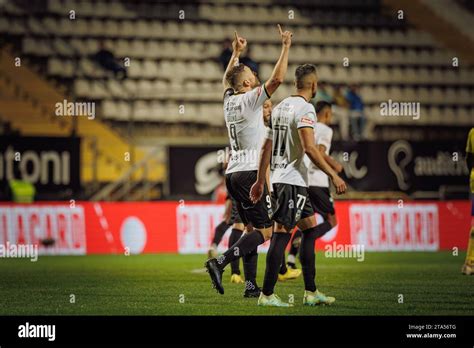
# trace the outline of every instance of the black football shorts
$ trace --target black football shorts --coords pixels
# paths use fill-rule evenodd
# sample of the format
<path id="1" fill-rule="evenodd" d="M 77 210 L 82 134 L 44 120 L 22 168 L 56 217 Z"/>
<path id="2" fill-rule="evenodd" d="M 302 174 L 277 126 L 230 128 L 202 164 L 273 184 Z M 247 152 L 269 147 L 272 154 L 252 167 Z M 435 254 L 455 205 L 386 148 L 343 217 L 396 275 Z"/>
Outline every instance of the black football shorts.
<path id="1" fill-rule="evenodd" d="M 324 187 L 310 186 L 308 189 L 310 200 L 313 206 L 313 209 L 325 219 L 328 214 L 334 215 L 335 211 L 333 202 L 333 198 L 332 198 L 328 187 Z"/>
<path id="2" fill-rule="evenodd" d="M 243 171 L 226 174 L 226 184 L 228 192 L 235 201 L 237 210 L 243 223 L 246 225 L 251 223 L 255 229 L 271 227 L 273 223 L 271 219 L 272 215 L 272 208 L 270 196 L 266 184 L 264 187 L 264 192 L 260 201 L 255 204 L 250 201 L 250 190 L 257 178 L 257 171 Z"/>
<path id="3" fill-rule="evenodd" d="M 307 187 L 293 185 L 280 183 L 275 183 L 273 186 L 274 199 L 276 200 L 273 220 L 283 225 L 288 228 L 294 228 L 300 220 L 308 217 L 314 215 L 314 211 L 309 196 Z"/>
<path id="4" fill-rule="evenodd" d="M 243 222 L 238 211 L 237 204 L 237 202 L 233 199 L 231 197 L 232 204 L 231 213 L 230 224 L 238 223 L 242 223 Z"/>

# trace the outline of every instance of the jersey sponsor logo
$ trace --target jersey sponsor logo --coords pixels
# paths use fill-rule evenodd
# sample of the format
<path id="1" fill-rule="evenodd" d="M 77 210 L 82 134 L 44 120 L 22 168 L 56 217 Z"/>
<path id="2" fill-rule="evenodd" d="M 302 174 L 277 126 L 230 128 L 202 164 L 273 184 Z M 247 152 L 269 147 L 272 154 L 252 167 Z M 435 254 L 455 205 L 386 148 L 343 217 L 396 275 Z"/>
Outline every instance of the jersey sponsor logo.
<path id="1" fill-rule="evenodd" d="M 438 206 L 435 204 L 405 204 L 404 208 L 400 208 L 395 204 L 352 204 L 349 209 L 349 220 L 352 244 L 361 244 L 365 245 L 366 250 L 373 251 L 393 250 L 408 251 L 418 251 L 422 250 L 431 251 L 435 251 L 439 249 L 439 229 Z"/>
<path id="2" fill-rule="evenodd" d="M 314 125 L 314 121 L 311 118 L 304 116 L 300 119 L 300 123 L 311 125 Z"/>
<path id="3" fill-rule="evenodd" d="M 233 162 L 245 164 L 253 164 L 258 163 L 259 157 L 259 152 L 258 150 L 250 149 L 243 149 L 241 150 L 231 150 L 230 160 Z"/>
<path id="4" fill-rule="evenodd" d="M 284 169 L 286 168 L 288 164 L 284 163 L 279 163 L 281 164 L 272 164 L 272 168 L 273 170 L 276 169 Z"/>

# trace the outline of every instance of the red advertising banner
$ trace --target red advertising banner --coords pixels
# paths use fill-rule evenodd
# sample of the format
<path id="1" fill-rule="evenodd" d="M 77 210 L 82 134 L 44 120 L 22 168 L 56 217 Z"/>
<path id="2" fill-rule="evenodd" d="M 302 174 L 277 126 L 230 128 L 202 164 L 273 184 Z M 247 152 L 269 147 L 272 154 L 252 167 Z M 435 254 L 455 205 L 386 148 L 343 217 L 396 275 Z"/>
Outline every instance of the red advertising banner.
<path id="1" fill-rule="evenodd" d="M 349 208 L 349 221 L 352 240 L 352 244 L 359 244 L 364 245 L 366 251 L 374 250 L 379 251 L 391 250 L 402 251 L 414 251 L 418 250 L 431 251 L 439 250 L 440 246 L 438 205 L 434 203 L 414 203 L 398 204 L 391 202 L 385 203 L 364 203 L 360 204 L 356 203 L 352 204 Z"/>
<path id="2" fill-rule="evenodd" d="M 87 253 L 97 254 L 108 253 L 128 253 L 132 254 L 147 253 L 176 252 L 178 248 L 176 230 L 176 209 L 179 203 L 171 202 L 161 202 L 157 203 L 139 202 L 134 203 L 124 202 L 108 203 L 81 203 L 84 207 L 87 218 Z"/>
<path id="3" fill-rule="evenodd" d="M 37 203 L 28 205 L 16 204 L 0 204 L 0 244 L 32 244 L 39 245 L 39 254 L 65 254 L 78 255 L 89 254 L 128 253 L 132 254 L 147 253 L 174 252 L 178 251 L 176 229 L 176 208 L 178 204 L 173 202 L 153 203 L 108 203 L 76 202 L 72 205 L 64 203 Z M 52 246 L 46 247 L 39 242 L 46 238 L 52 238 L 55 242 Z"/>
<path id="4" fill-rule="evenodd" d="M 67 254 L 74 255 L 89 254 L 128 253 L 132 254 L 149 253 L 205 253 L 209 246 L 216 226 L 221 222 L 224 205 L 193 202 L 182 204 L 175 202 L 77 202 L 72 205 L 68 203 L 37 203 L 29 205 L 15 204 L 0 204 L 0 244 L 38 244 L 40 254 Z M 456 247 L 462 250 L 466 249 L 471 218 L 469 201 L 423 202 L 412 202 L 399 206 L 397 201 L 337 201 L 336 206 L 338 225 L 317 241 L 316 246 L 320 250 L 335 243 L 339 245 L 353 244 L 364 245 L 365 251 L 425 251 L 448 250 Z M 224 251 L 228 246 L 228 232 L 219 248 Z M 47 247 L 40 242 L 48 239 L 54 240 L 54 244 Z M 259 250 L 266 251 L 268 247 L 268 241 Z"/>
<path id="5" fill-rule="evenodd" d="M 68 205 L 47 204 L 43 205 L 19 205 L 0 205 L 0 245 L 34 245 L 38 246 L 38 253 L 42 255 L 46 254 L 67 255 L 81 255 L 86 253 L 86 237 L 85 214 L 82 206 L 71 207 Z M 48 247 L 44 247 L 46 240 L 55 240 L 54 244 Z"/>

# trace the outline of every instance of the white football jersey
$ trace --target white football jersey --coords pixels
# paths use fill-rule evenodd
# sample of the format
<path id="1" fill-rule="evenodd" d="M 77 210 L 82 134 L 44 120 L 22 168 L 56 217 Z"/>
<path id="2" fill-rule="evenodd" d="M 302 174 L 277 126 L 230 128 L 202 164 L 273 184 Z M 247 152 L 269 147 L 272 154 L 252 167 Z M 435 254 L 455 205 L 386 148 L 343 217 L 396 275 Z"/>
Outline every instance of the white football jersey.
<path id="1" fill-rule="evenodd" d="M 299 136 L 298 129 L 306 127 L 314 128 L 316 113 L 313 105 L 309 103 L 301 96 L 290 96 L 285 99 L 276 106 L 272 112 L 270 127 L 267 132 L 267 138 L 272 139 L 273 143 L 271 165 L 272 172 L 271 183 L 282 183 L 299 186 L 308 187 L 307 167 L 304 161 L 305 154 Z"/>
<path id="2" fill-rule="evenodd" d="M 263 117 L 263 104 L 269 98 L 264 86 L 264 84 L 250 91 L 240 94 L 234 94 L 232 89 L 225 90 L 224 99 L 224 115 L 229 137 L 231 149 L 229 161 L 225 174 L 242 171 L 251 171 L 258 170 L 259 156 L 265 136 L 265 128 Z"/>
<path id="3" fill-rule="evenodd" d="M 309 169 L 308 172 L 308 182 L 309 186 L 329 187 L 329 177 L 325 173 L 312 163 L 310 159 L 305 155 L 305 161 L 307 164 Z M 333 130 L 328 126 L 322 123 L 318 122 L 315 126 L 315 143 L 318 145 L 324 145 L 326 149 L 325 152 L 328 156 L 330 151 L 333 133 Z"/>

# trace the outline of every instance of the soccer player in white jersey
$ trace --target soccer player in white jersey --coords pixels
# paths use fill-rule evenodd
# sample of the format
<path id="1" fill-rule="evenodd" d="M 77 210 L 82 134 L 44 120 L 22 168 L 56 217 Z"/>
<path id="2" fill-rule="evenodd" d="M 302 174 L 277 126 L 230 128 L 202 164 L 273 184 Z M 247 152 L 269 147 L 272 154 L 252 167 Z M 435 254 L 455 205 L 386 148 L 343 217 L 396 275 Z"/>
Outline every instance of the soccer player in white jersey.
<path id="1" fill-rule="evenodd" d="M 282 265 L 278 276 L 278 280 L 283 281 L 290 280 L 298 278 L 301 274 L 301 270 L 296 269 L 296 267 L 286 267 L 285 261 L 285 257 L 283 257 Z M 265 126 L 268 127 L 270 126 L 270 121 L 272 109 L 272 103 L 269 98 L 263 105 L 263 114 Z M 273 194 L 272 186 L 268 176 L 267 178 L 267 184 L 269 192 Z M 289 256 L 290 257 L 297 254 L 293 245 L 290 251 L 293 252 L 293 255 L 290 252 Z M 273 203 L 273 196 L 272 201 Z M 299 243 L 298 246 L 299 249 Z"/>
<path id="2" fill-rule="evenodd" d="M 314 106 L 308 101 L 315 96 L 317 87 L 317 77 L 315 65 L 306 64 L 298 67 L 295 74 L 296 95 L 285 98 L 272 112 L 267 138 L 262 148 L 259 164 L 257 179 L 250 191 L 250 197 L 253 202 L 259 202 L 265 191 L 265 174 L 271 162 L 273 170 L 271 181 L 277 199 L 273 217 L 275 223 L 274 230 L 266 261 L 266 268 L 263 287 L 257 305 L 266 306 L 287 307 L 291 305 L 284 302 L 274 293 L 274 289 L 285 249 L 291 236 L 292 229 L 297 225 L 302 231 L 302 237 L 300 253 L 305 289 L 303 304 L 311 306 L 322 304 L 330 304 L 336 300 L 332 297 L 328 297 L 317 290 L 315 282 L 315 244 L 316 222 L 313 209 L 308 196 L 308 170 L 304 160 L 304 154 L 308 156 L 313 163 L 329 176 L 338 194 L 344 193 L 346 189 L 346 184 L 326 162 L 316 145 L 314 137 L 315 113 Z"/>
<path id="3" fill-rule="evenodd" d="M 308 167 L 308 189 L 309 197 L 315 211 L 322 216 L 324 221 L 317 226 L 316 239 L 324 235 L 337 225 L 337 221 L 334 208 L 333 199 L 329 190 L 329 178 L 325 173 L 313 164 L 309 158 L 305 155 L 305 162 Z M 329 155 L 333 135 L 333 131 L 330 127 L 332 116 L 332 104 L 326 101 L 318 101 L 315 108 L 317 118 L 317 122 L 314 129 L 315 141 L 325 160 L 337 173 L 342 172 L 343 166 L 335 159 Z M 298 228 L 294 233 L 288 260 L 288 265 L 294 265 L 296 255 L 298 250 L 301 237 L 301 232 Z M 279 276 L 279 280 L 284 280 L 284 276 L 290 268 L 285 265 L 285 258 L 283 258 Z"/>
<path id="4" fill-rule="evenodd" d="M 250 187 L 257 178 L 258 160 L 258 154 L 264 141 L 266 129 L 262 115 L 264 102 L 269 99 L 284 80 L 287 70 L 289 49 L 291 45 L 292 33 L 288 31 L 283 32 L 278 24 L 278 28 L 282 42 L 282 46 L 280 56 L 270 78 L 261 86 L 255 74 L 246 66 L 238 63 L 238 58 L 246 46 L 247 42 L 235 32 L 235 39 L 233 43 L 233 53 L 223 79 L 224 93 L 224 114 L 231 147 L 231 154 L 226 172 L 226 185 L 229 193 L 236 202 L 239 214 L 244 224 L 251 224 L 255 230 L 245 234 L 225 252 L 217 258 L 211 258 L 205 264 L 213 285 L 221 295 L 225 292 L 222 284 L 222 274 L 226 265 L 240 257 L 244 257 L 244 273 L 246 281 L 245 297 L 256 297 L 261 293 L 256 283 L 257 253 L 257 246 L 271 238 L 273 224 L 271 220 L 272 210 L 270 197 L 266 188 L 259 199 L 254 202 L 250 200 Z"/>
<path id="5" fill-rule="evenodd" d="M 323 171 L 313 164 L 307 156 L 305 156 L 305 161 L 308 166 L 308 187 L 309 197 L 315 211 L 322 216 L 325 221 L 317 226 L 316 239 L 324 235 L 337 225 L 337 221 L 334 208 L 333 199 L 329 190 L 329 178 Z M 343 166 L 335 159 L 329 155 L 332 140 L 333 132 L 329 125 L 332 119 L 332 104 L 326 101 L 318 101 L 315 109 L 317 117 L 317 122 L 314 129 L 315 142 L 325 160 L 333 169 L 337 173 L 342 172 Z"/>

